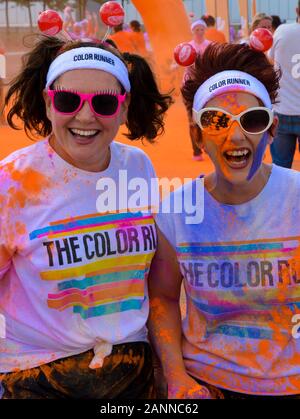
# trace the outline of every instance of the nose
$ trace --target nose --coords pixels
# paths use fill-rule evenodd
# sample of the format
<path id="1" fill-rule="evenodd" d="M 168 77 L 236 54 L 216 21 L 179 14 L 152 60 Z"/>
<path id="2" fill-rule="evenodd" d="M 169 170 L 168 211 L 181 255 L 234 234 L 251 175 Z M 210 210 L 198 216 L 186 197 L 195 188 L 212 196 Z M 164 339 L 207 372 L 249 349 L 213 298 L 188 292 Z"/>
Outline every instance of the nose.
<path id="1" fill-rule="evenodd" d="M 236 145 L 238 145 L 242 143 L 242 142 L 246 140 L 246 136 L 244 131 L 242 129 L 237 121 L 233 121 L 233 122 L 229 129 L 227 136 L 227 140 Z"/>
<path id="2" fill-rule="evenodd" d="M 80 110 L 76 113 L 75 118 L 78 121 L 83 123 L 86 122 L 90 122 L 90 121 L 95 119 L 95 115 L 91 109 L 89 104 L 87 100 L 85 101 L 84 101 L 82 106 Z"/>

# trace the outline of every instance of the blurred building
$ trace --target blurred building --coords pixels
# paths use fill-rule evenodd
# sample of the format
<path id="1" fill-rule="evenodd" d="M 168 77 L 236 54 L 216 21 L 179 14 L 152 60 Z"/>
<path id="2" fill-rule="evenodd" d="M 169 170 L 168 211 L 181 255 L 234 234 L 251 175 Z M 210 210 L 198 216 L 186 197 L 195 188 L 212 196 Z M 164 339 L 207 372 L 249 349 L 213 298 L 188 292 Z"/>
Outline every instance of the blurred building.
<path id="1" fill-rule="evenodd" d="M 264 12 L 270 15 L 279 15 L 281 19 L 290 22 L 295 21 L 295 9 L 297 5 L 297 0 L 256 0 L 257 6 L 257 12 Z M 27 7 L 18 6 L 14 1 L 8 1 L 8 15 L 11 28 L 12 27 L 26 27 L 30 26 L 29 11 Z M 195 17 L 199 17 L 205 13 L 205 0 L 183 0 L 188 13 L 193 12 Z M 123 1 L 126 14 L 126 23 L 130 22 L 131 20 L 136 19 L 142 23 L 142 19 L 135 8 L 131 1 Z M 238 25 L 240 22 L 238 0 L 229 0 L 230 16 L 231 24 Z M 31 4 L 30 9 L 33 25 L 36 25 L 37 19 L 39 12 L 43 10 L 43 1 L 33 1 Z M 0 27 L 6 27 L 6 5 L 5 1 L 0 1 Z M 91 0 L 88 0 L 88 8 L 92 11 L 99 11 L 99 4 Z M 251 15 L 251 1 L 249 1 L 249 10 Z M 121 3 L 122 3 L 122 0 L 117 0 Z M 144 0 L 148 2 L 152 0 Z M 223 0 L 215 0 L 219 2 Z M 72 2 L 76 4 L 76 0 Z"/>

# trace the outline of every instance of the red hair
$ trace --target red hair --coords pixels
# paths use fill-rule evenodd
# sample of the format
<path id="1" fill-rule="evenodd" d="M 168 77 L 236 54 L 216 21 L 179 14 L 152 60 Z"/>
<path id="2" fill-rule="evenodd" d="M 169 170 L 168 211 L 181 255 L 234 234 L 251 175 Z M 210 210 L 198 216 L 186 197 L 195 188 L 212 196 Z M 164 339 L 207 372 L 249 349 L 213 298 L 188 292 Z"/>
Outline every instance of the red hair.
<path id="1" fill-rule="evenodd" d="M 194 66 L 190 69 L 188 77 L 181 90 L 185 103 L 191 116 L 194 97 L 199 87 L 208 79 L 218 73 L 228 70 L 237 70 L 242 71 L 251 75 L 260 81 L 266 88 L 270 96 L 272 103 L 275 103 L 278 95 L 279 83 L 281 75 L 280 70 L 276 71 L 263 52 L 256 51 L 252 49 L 246 44 L 223 44 L 213 43 L 208 46 L 203 55 L 198 55 Z"/>

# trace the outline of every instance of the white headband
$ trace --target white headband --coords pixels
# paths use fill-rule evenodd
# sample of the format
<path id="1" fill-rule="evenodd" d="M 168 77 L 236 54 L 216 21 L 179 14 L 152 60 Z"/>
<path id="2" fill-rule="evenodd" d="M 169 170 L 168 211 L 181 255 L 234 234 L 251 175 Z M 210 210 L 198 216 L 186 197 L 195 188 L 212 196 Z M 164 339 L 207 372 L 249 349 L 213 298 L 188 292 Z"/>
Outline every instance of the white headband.
<path id="1" fill-rule="evenodd" d="M 218 95 L 228 92 L 239 91 L 249 93 L 254 95 L 262 101 L 267 108 L 272 109 L 272 103 L 268 92 L 264 85 L 260 81 L 249 74 L 244 72 L 233 70 L 225 71 L 217 74 L 207 80 L 200 86 L 195 95 L 193 105 L 193 113 L 196 114 L 202 109 L 207 102 Z M 195 114 L 194 120 L 197 119 Z"/>
<path id="2" fill-rule="evenodd" d="M 200 19 L 196 20 L 196 21 L 192 23 L 191 28 L 192 32 L 195 28 L 196 27 L 200 25 L 205 26 L 203 27 L 207 28 L 207 25 L 203 19 Z"/>
<path id="3" fill-rule="evenodd" d="M 68 71 L 79 69 L 93 69 L 102 70 L 111 74 L 120 82 L 127 92 L 130 92 L 131 87 L 130 84 L 128 71 L 125 65 L 117 56 L 105 50 L 95 47 L 81 47 L 79 48 L 71 49 L 59 55 L 51 64 L 48 71 L 46 81 L 46 88 L 48 88 L 59 76 Z"/>

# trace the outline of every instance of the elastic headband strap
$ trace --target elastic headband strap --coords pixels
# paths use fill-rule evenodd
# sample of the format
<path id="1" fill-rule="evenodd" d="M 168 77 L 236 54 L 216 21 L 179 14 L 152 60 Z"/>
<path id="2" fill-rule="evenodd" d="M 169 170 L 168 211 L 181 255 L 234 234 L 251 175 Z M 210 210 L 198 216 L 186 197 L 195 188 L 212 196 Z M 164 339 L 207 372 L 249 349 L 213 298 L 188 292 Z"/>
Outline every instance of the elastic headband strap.
<path id="1" fill-rule="evenodd" d="M 51 64 L 48 71 L 46 81 L 46 88 L 48 88 L 59 76 L 68 71 L 79 69 L 92 69 L 101 70 L 111 74 L 120 82 L 127 92 L 130 92 L 131 87 L 130 84 L 128 71 L 124 63 L 115 55 L 105 50 L 94 47 L 80 47 L 65 52 L 59 55 Z"/>
<path id="2" fill-rule="evenodd" d="M 264 85 L 260 81 L 249 74 L 240 71 L 236 71 L 225 71 L 217 74 L 207 80 L 200 86 L 195 95 L 193 105 L 193 112 L 197 114 L 205 105 L 208 101 L 221 94 L 229 92 L 244 92 L 252 94 L 262 101 L 265 107 L 272 109 L 272 103 L 268 92 Z"/>

